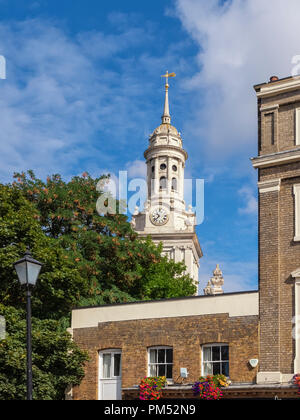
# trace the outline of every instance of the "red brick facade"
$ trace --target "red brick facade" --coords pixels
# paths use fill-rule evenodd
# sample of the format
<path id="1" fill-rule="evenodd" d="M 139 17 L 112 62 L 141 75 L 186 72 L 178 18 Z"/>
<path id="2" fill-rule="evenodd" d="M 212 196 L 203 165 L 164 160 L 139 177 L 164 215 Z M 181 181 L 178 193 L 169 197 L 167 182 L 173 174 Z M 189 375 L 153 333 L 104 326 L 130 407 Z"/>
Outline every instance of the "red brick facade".
<path id="1" fill-rule="evenodd" d="M 255 381 L 257 370 L 250 367 L 249 359 L 258 357 L 258 316 L 230 317 L 226 314 L 214 315 L 138 320 L 102 323 L 96 328 L 81 328 L 73 331 L 75 341 L 84 349 L 88 351 L 90 359 L 86 366 L 86 374 L 80 386 L 73 390 L 73 399 L 98 399 L 98 373 L 99 351 L 110 348 L 118 348 L 122 350 L 122 387 L 126 388 L 139 384 L 142 377 L 147 376 L 148 357 L 147 348 L 153 346 L 171 346 L 173 350 L 173 379 L 174 383 L 192 382 L 198 379 L 201 374 L 201 345 L 211 343 L 229 343 L 229 351 L 230 377 L 233 382 L 251 382 Z M 189 376 L 185 381 L 180 377 L 180 367 L 188 368 Z"/>

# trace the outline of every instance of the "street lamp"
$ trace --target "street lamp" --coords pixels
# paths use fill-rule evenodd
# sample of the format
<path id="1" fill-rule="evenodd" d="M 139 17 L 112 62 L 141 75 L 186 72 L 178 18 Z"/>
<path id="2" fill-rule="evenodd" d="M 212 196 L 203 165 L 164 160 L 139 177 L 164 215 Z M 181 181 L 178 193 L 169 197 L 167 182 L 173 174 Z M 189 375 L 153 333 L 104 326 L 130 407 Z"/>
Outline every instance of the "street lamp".
<path id="1" fill-rule="evenodd" d="M 40 271 L 42 266 L 40 262 L 32 258 L 29 248 L 27 248 L 23 258 L 14 263 L 14 267 L 17 273 L 19 280 L 20 284 L 26 286 L 26 293 L 27 301 L 26 305 L 27 319 L 27 400 L 32 400 L 32 349 L 31 326 L 31 290 L 35 285 Z"/>

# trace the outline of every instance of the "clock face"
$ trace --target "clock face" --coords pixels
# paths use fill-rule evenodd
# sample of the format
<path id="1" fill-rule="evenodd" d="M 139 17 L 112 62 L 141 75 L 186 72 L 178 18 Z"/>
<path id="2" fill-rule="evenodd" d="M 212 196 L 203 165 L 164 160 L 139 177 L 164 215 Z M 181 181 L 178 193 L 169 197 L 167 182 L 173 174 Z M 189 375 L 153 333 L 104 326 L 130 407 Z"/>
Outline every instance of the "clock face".
<path id="1" fill-rule="evenodd" d="M 162 208 L 156 208 L 151 212 L 150 217 L 151 222 L 155 225 L 162 225 L 166 224 L 169 218 L 168 214 L 166 210 Z"/>

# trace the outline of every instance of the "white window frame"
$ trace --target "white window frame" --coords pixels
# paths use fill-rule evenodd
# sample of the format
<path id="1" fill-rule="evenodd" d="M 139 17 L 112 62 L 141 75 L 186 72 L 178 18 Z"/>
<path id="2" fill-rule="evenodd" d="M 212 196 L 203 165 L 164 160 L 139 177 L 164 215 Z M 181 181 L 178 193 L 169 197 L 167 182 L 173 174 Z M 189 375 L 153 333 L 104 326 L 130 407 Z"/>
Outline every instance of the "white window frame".
<path id="1" fill-rule="evenodd" d="M 109 349 L 105 350 L 99 351 L 99 357 L 100 361 L 99 366 L 99 379 L 105 380 L 110 379 L 117 379 L 122 377 L 122 353 L 121 349 Z M 104 365 L 103 362 L 103 356 L 106 354 L 110 354 L 111 356 L 110 375 L 111 373 L 110 377 L 105 377 L 104 379 L 103 372 Z M 114 376 L 114 355 L 116 354 L 120 354 L 121 356 L 119 371 L 119 375 L 118 376 Z"/>
<path id="2" fill-rule="evenodd" d="M 300 184 L 294 184 L 293 188 L 294 198 L 294 240 L 295 242 L 300 241 Z"/>
<path id="3" fill-rule="evenodd" d="M 172 365 L 172 377 L 168 377 L 165 375 L 168 381 L 169 382 L 173 380 L 173 364 L 174 366 L 173 360 L 174 356 L 173 347 L 169 346 L 153 346 L 148 348 L 148 365 L 147 363 L 148 369 L 147 367 L 148 376 L 151 376 L 151 366 L 154 365 L 156 366 L 161 365 Z M 160 363 L 156 362 L 154 363 L 150 362 L 150 354 L 151 350 L 172 350 L 172 363 L 167 363 L 166 360 L 166 352 L 165 355 L 165 361 L 164 363 Z M 161 375 L 154 375 L 157 376 L 163 376 Z"/>
<path id="4" fill-rule="evenodd" d="M 227 343 L 210 343 L 206 344 L 203 344 L 201 348 L 201 374 L 202 376 L 206 376 L 208 374 L 204 372 L 204 367 L 206 363 L 220 363 L 220 365 L 223 363 L 228 363 L 228 374 L 229 372 L 229 344 Z M 204 361 L 204 349 L 207 348 L 217 347 L 215 346 L 220 347 L 224 346 L 228 347 L 228 360 L 222 360 L 220 357 L 220 360 L 214 360 Z M 213 375 L 213 373 L 208 373 L 209 375 Z"/>

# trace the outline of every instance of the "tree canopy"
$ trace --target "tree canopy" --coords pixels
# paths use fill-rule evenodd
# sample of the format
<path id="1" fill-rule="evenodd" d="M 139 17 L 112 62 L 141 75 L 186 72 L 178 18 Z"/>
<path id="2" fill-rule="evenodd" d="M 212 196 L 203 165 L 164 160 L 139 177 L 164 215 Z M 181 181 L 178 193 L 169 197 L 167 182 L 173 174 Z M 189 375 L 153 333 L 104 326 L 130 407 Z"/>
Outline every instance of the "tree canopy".
<path id="1" fill-rule="evenodd" d="M 22 191 L 23 195 L 36 209 L 35 217 L 47 237 L 54 240 L 65 253 L 64 258 L 69 262 L 71 267 L 77 270 L 82 280 L 82 294 L 78 300 L 78 304 L 100 304 L 172 297 L 177 297 L 195 294 L 195 287 L 190 277 L 185 274 L 185 266 L 180 263 L 176 263 L 161 255 L 162 247 L 157 247 L 149 238 L 145 240 L 138 238 L 137 233 L 133 231 L 126 215 L 117 212 L 113 214 L 99 215 L 96 210 L 96 203 L 99 196 L 102 192 L 97 191 L 96 187 L 99 181 L 105 177 L 94 179 L 87 173 L 74 177 L 68 182 L 63 181 L 59 174 L 48 177 L 46 182 L 36 178 L 30 170 L 28 174 L 16 174 L 15 188 Z"/>
<path id="2" fill-rule="evenodd" d="M 96 210 L 97 199 L 103 192 L 96 189 L 98 181 L 107 177 L 93 179 L 87 172 L 68 181 L 63 181 L 60 175 L 51 175 L 46 181 L 36 178 L 32 170 L 27 173 L 16 174 L 13 184 L 0 185 L 0 315 L 5 317 L 7 328 L 6 338 L 0 341 L 0 399 L 23 399 L 26 393 L 25 366 L 25 296 L 12 264 L 21 257 L 29 245 L 33 257 L 41 261 L 43 265 L 32 299 L 33 327 L 33 361 L 34 397 L 41 399 L 63 399 L 66 386 L 78 384 L 83 376 L 83 366 L 88 357 L 72 342 L 70 334 L 66 332 L 72 307 L 185 296 L 194 294 L 195 290 L 192 280 L 185 272 L 185 266 L 181 263 L 176 263 L 161 255 L 162 248 L 154 244 L 149 237 L 145 240 L 138 238 L 124 214 L 113 214 L 99 215 Z"/>

